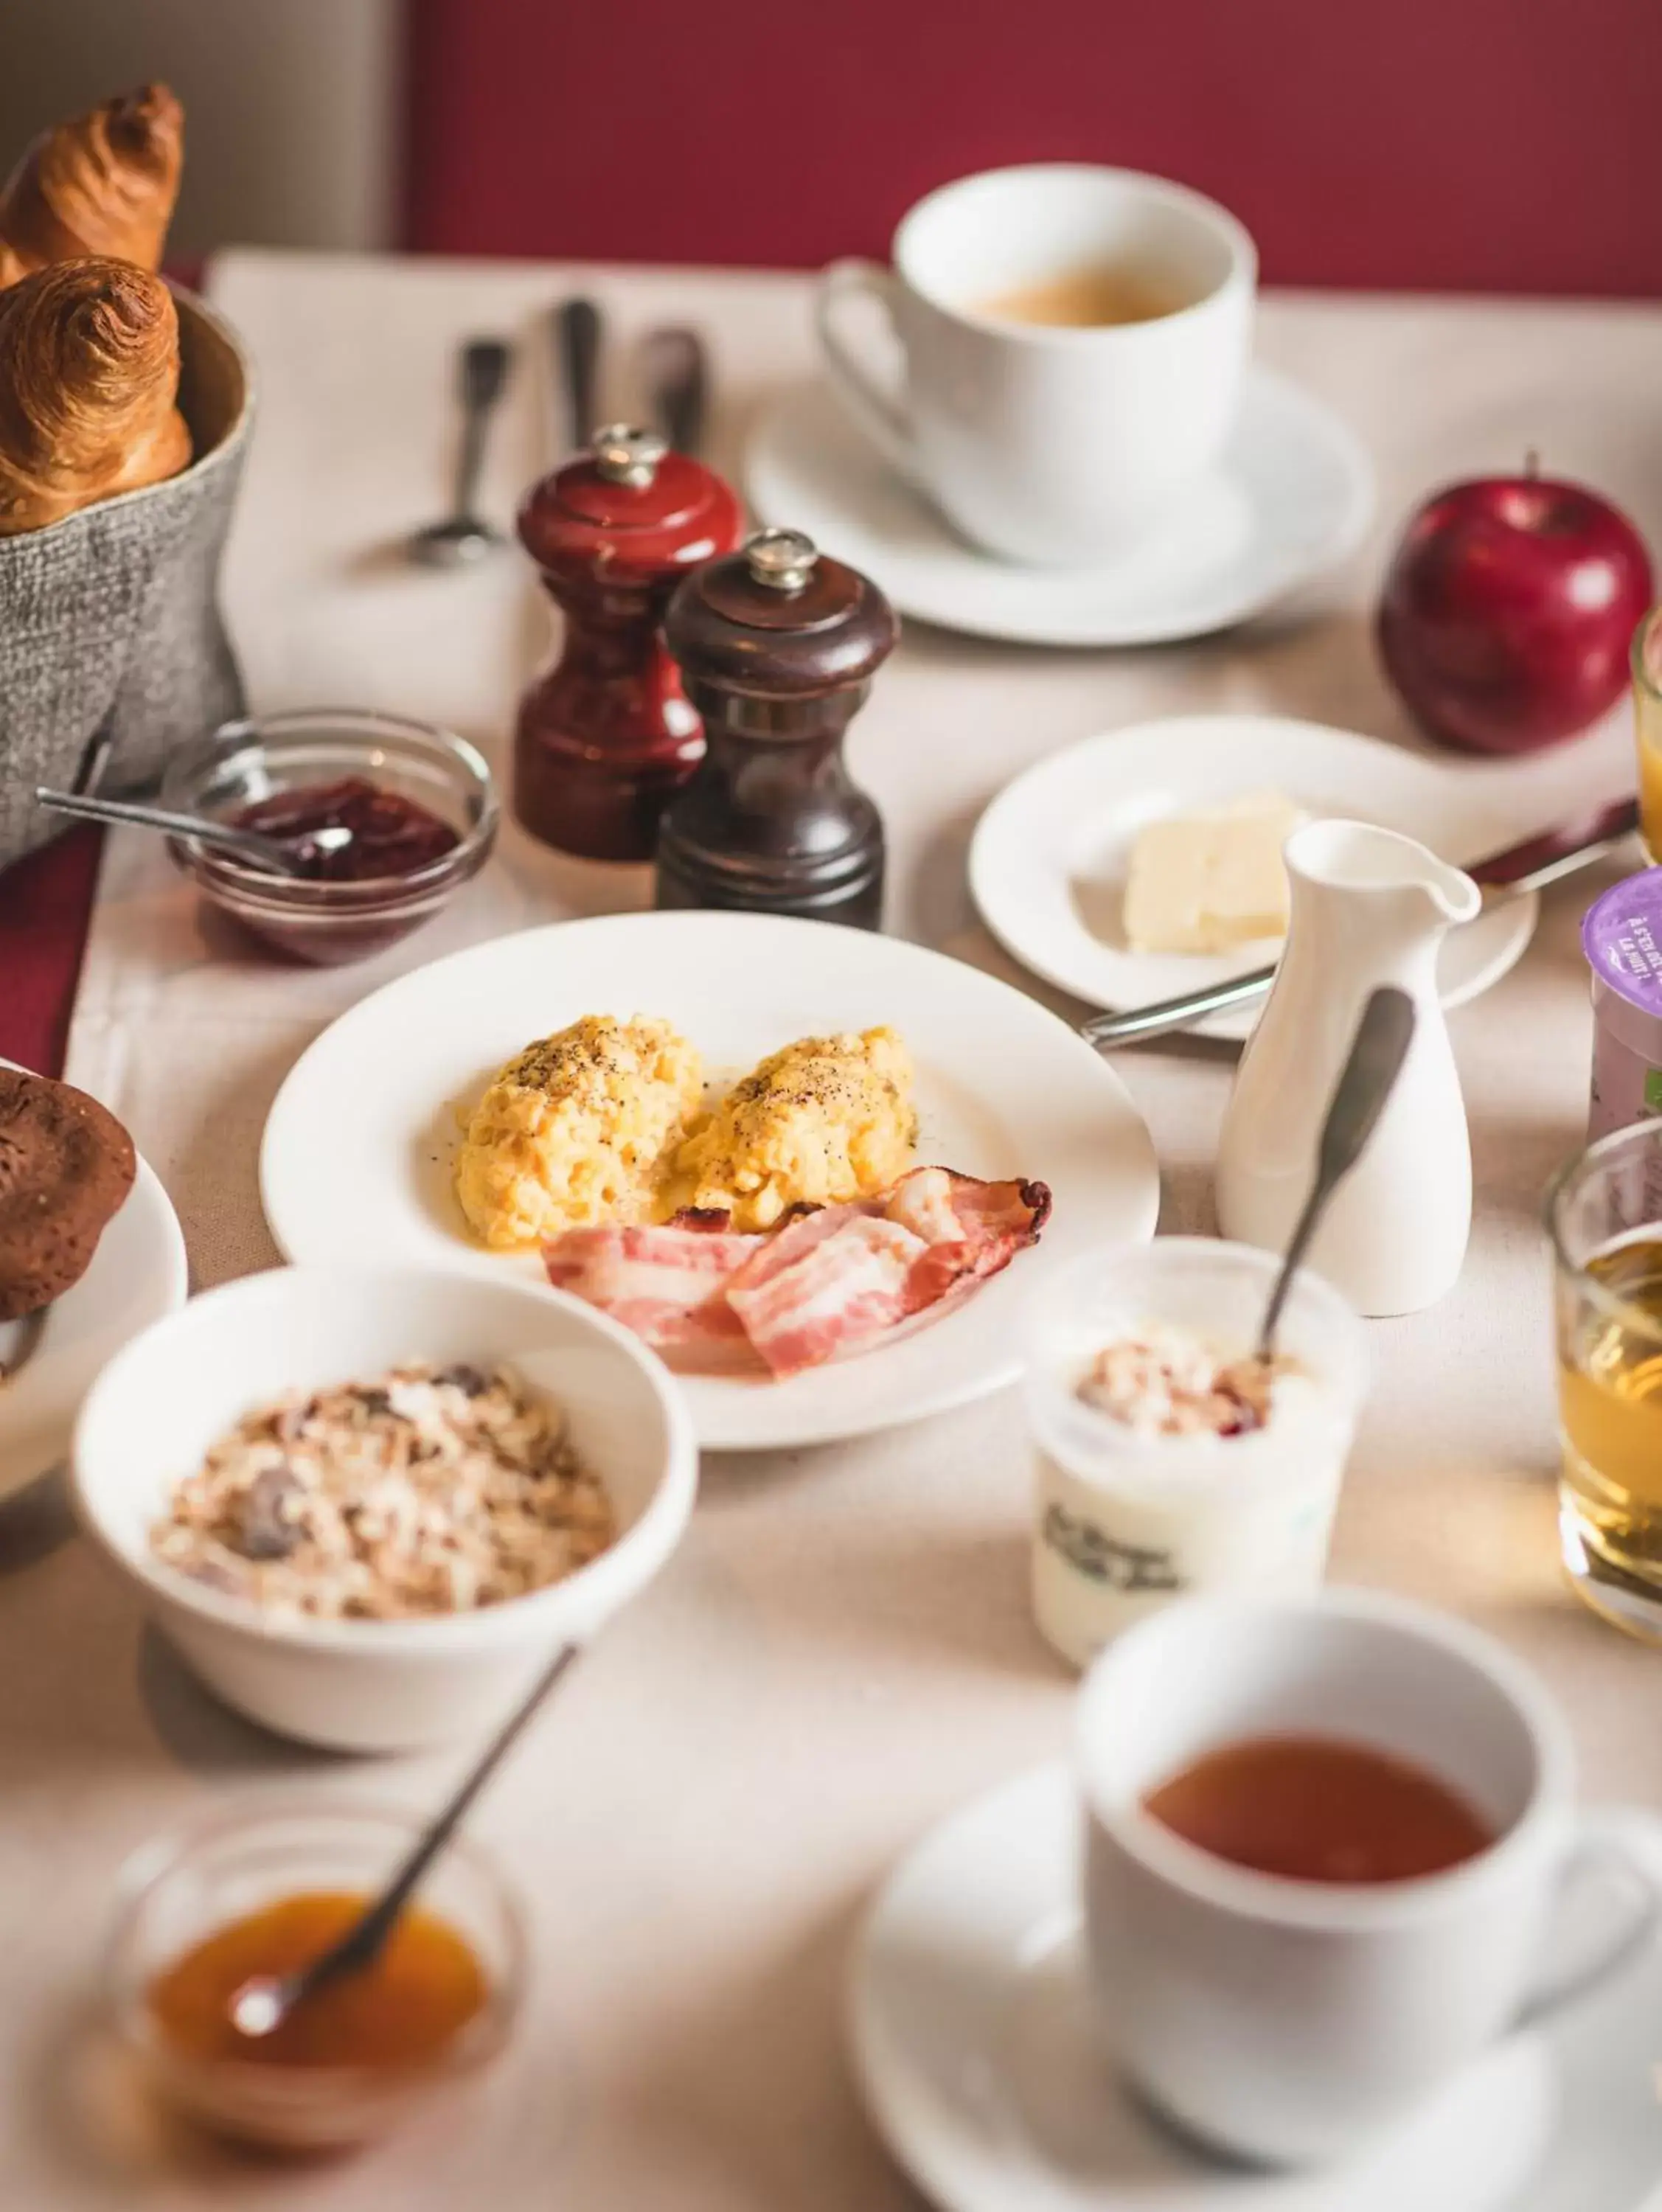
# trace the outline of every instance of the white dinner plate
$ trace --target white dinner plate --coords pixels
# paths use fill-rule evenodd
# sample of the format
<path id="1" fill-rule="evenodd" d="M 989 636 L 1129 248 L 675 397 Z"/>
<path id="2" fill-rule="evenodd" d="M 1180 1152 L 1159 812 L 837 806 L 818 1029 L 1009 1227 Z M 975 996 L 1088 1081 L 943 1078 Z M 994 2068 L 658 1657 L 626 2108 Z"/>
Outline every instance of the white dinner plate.
<path id="1" fill-rule="evenodd" d="M 1662 1954 L 1653 1936 L 1641 1947 L 1629 1972 L 1544 2029 L 1514 2033 L 1402 2124 L 1340 2166 L 1283 2175 L 1219 2164 L 1170 2135 L 1125 2093 L 1096 2035 L 1078 1915 L 1081 1813 L 1070 1774 L 1056 1765 L 1006 1784 L 947 1819 L 903 1861 L 883 1888 L 857 1942 L 850 1989 L 850 2027 L 856 2075 L 870 2114 L 901 2165 L 944 2212 L 1647 2212 L 1662 2164 L 1662 2115 L 1655 2075 L 1662 2043 Z M 1634 1815 L 1648 1856 L 1662 1855 L 1656 1823 Z"/>
<path id="2" fill-rule="evenodd" d="M 1373 471 L 1364 448 L 1343 423 L 1296 384 L 1259 365 L 1246 378 L 1239 420 L 1220 466 L 1126 554 L 1108 563 L 1078 568 L 1029 568 L 1002 562 L 961 540 L 928 500 L 898 477 L 844 414 L 831 392 L 818 383 L 791 389 L 761 419 L 746 451 L 746 480 L 752 502 L 764 522 L 805 530 L 824 550 L 870 574 L 903 613 L 975 635 L 1058 647 L 1126 647 L 1200 637 L 1259 613 L 1350 553 L 1364 536 L 1374 507 Z"/>
<path id="3" fill-rule="evenodd" d="M 0 1497 L 10 1495 L 49 1470 L 64 1458 L 82 1399 L 101 1368 L 134 1334 L 183 1304 L 187 1293 L 187 1262 L 182 1234 L 167 1194 L 147 1163 L 139 1157 L 133 1185 L 122 1206 L 104 1230 L 87 1271 L 73 1288 L 33 1320 L 0 1325 L 0 1367 L 15 1368 L 0 1380 Z"/>
<path id="4" fill-rule="evenodd" d="M 1280 940 L 1265 940 L 1221 956 L 1137 954 L 1124 941 L 1120 915 L 1131 848 L 1141 829 L 1156 818 L 1209 807 L 1236 794 L 1275 787 L 1314 814 L 1355 817 L 1410 835 L 1458 866 L 1483 858 L 1522 834 L 1508 828 L 1503 777 L 1444 763 L 1347 731 L 1277 717 L 1225 714 L 1168 718 L 1104 732 L 1052 755 L 1007 785 L 981 816 L 968 860 L 971 896 L 985 924 L 1008 952 L 1033 973 L 1100 1008 L 1127 1009 L 1260 968 L 1276 957 Z M 1458 1006 L 1494 985 L 1523 956 L 1537 922 L 1539 896 L 1530 893 L 1495 906 L 1446 939 L 1439 972 L 1445 1006 Z M 1245 1039 L 1262 1012 L 1263 1000 L 1222 1012 L 1198 1026 L 1215 1036 Z"/>
<path id="5" fill-rule="evenodd" d="M 702 1444 L 738 1449 L 800 1445 L 865 1433 L 963 1404 L 1005 1384 L 1017 1373 L 1016 1316 L 1044 1273 L 1093 1245 L 1152 1235 L 1158 1208 L 1158 1172 L 1148 1134 L 1117 1077 L 1069 1028 L 1025 995 L 967 964 L 895 939 L 813 921 L 703 911 L 625 915 L 545 927 L 461 951 L 390 984 L 344 1014 L 301 1056 L 274 1102 L 261 1145 L 261 1194 L 272 1234 L 289 1260 L 451 1265 L 542 1277 L 537 1255 L 490 1255 L 471 1242 L 452 1188 L 460 1103 L 472 1104 L 495 1069 L 528 1042 L 591 1012 L 663 1017 L 697 1047 L 711 1073 L 739 1074 L 770 1051 L 799 1036 L 888 1024 L 902 1033 L 916 1062 L 921 1158 L 989 1178 L 1020 1176 L 1049 1183 L 1055 1205 L 1041 1241 L 959 1305 L 887 1344 L 781 1382 L 745 1375 L 684 1377 Z"/>

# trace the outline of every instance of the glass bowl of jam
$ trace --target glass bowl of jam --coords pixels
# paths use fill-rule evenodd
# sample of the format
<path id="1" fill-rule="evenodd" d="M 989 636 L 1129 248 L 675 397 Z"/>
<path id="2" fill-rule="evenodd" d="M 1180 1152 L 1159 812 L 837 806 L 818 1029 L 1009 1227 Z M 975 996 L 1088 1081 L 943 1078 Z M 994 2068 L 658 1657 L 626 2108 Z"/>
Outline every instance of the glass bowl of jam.
<path id="1" fill-rule="evenodd" d="M 455 1840 L 436 1863 L 374 1964 L 315 1992 L 265 2039 L 245 2037 L 230 2018 L 234 1995 L 253 1976 L 285 1974 L 321 1954 L 379 1890 L 423 1831 L 423 1819 L 384 1808 L 332 1805 L 212 1819 L 142 1848 L 124 1871 L 105 1964 L 106 1997 L 115 2033 L 159 2098 L 216 2134 L 271 2149 L 299 2153 L 344 2148 L 388 2132 L 408 2113 L 479 2075 L 508 2045 L 523 2001 L 527 1958 L 526 1922 L 511 1887 L 475 1844 Z"/>
<path id="2" fill-rule="evenodd" d="M 367 957 L 404 937 L 434 915 L 482 867 L 494 843 L 499 811 L 490 770 L 478 749 L 455 734 L 411 720 L 367 711 L 309 709 L 233 722 L 172 757 L 161 787 L 161 804 L 260 831 L 287 844 L 295 854 L 298 872 L 286 875 L 181 839 L 169 840 L 174 858 L 210 902 L 278 952 L 314 963 L 334 964 Z M 340 828 L 352 834 L 337 851 L 315 850 L 308 841 L 320 830 Z"/>

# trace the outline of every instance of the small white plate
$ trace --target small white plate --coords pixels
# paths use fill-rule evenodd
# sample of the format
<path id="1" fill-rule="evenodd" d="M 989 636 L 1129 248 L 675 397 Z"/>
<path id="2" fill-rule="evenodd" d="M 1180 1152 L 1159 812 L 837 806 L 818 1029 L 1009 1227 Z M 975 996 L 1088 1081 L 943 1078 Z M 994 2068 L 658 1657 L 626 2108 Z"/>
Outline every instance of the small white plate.
<path id="1" fill-rule="evenodd" d="M 1457 865 L 1478 860 L 1516 841 L 1503 810 L 1503 779 L 1462 769 L 1341 729 L 1266 715 L 1172 717 L 1102 733 L 1054 754 L 1006 786 L 982 815 L 970 849 L 971 894 L 986 926 L 1012 956 L 1037 975 L 1100 1008 L 1128 1009 L 1263 967 L 1279 954 L 1280 939 L 1265 940 L 1221 956 L 1136 954 L 1124 943 L 1120 914 L 1131 848 L 1140 830 L 1154 818 L 1211 807 L 1235 794 L 1275 787 L 1314 814 L 1354 817 L 1409 834 Z M 1537 921 L 1539 896 L 1531 893 L 1497 905 L 1446 939 L 1439 972 L 1445 1006 L 1458 1006 L 1493 986 L 1522 957 Z M 1244 1040 L 1262 1012 L 1262 1000 L 1198 1024 L 1207 1035 Z"/>
<path id="2" fill-rule="evenodd" d="M 815 921 L 701 911 L 624 915 L 545 927 L 466 950 L 388 985 L 343 1015 L 300 1059 L 274 1102 L 261 1145 L 261 1191 L 271 1233 L 289 1260 L 507 1270 L 529 1281 L 543 1279 L 537 1255 L 490 1255 L 471 1242 L 453 1190 L 458 1103 L 472 1103 L 493 1071 L 527 1043 L 590 1012 L 663 1017 L 698 1047 L 709 1070 L 740 1072 L 793 1038 L 888 1024 L 907 1040 L 917 1067 L 921 1158 L 995 1179 L 1020 1176 L 1050 1184 L 1055 1208 L 1039 1243 L 953 1310 L 864 1353 L 778 1382 L 748 1375 L 682 1377 L 702 1445 L 737 1449 L 789 1447 L 864 1434 L 969 1402 L 1015 1379 L 1016 1316 L 1045 1272 L 1103 1243 L 1151 1236 L 1158 1209 L 1158 1173 L 1149 1135 L 1117 1076 L 1069 1028 L 1025 994 L 966 964 L 902 940 Z"/>
<path id="3" fill-rule="evenodd" d="M 36 1319 L 0 1326 L 0 1367 L 18 1360 L 15 1371 L 0 1379 L 0 1498 L 9 1495 L 43 1474 L 64 1459 L 82 1399 L 102 1367 L 134 1334 L 184 1303 L 188 1285 L 185 1243 L 170 1201 L 159 1180 L 141 1156 L 133 1185 L 122 1206 L 104 1230 L 88 1270 L 77 1284 Z"/>
<path id="4" fill-rule="evenodd" d="M 947 2212 L 1646 2212 L 1662 2162 L 1662 2118 L 1655 2078 L 1662 2043 L 1662 1957 L 1653 1939 L 1606 1992 L 1566 2013 L 1554 2028 L 1513 2035 L 1402 2125 L 1342 2165 L 1302 2174 L 1276 2174 L 1216 2164 L 1166 2132 L 1125 2092 L 1097 2039 L 1085 1977 L 1078 1906 L 1081 1815 L 1071 1776 L 1057 1765 L 1008 1783 L 948 1819 L 905 1858 L 886 1883 L 862 1931 L 853 1963 L 849 2021 L 856 2074 L 873 2120 L 914 2181 Z M 1647 1821 L 1647 1847 L 1662 1850 Z"/>
<path id="5" fill-rule="evenodd" d="M 1363 447 L 1335 416 L 1295 384 L 1260 365 L 1249 370 L 1239 425 L 1219 468 L 1132 550 L 1110 563 L 1082 568 L 1036 568 L 1002 562 L 960 539 L 929 501 L 896 476 L 819 384 L 793 388 L 760 421 L 746 451 L 746 480 L 752 504 L 764 521 L 805 530 L 823 549 L 870 574 L 903 613 L 975 635 L 1058 647 L 1126 647 L 1194 638 L 1247 619 L 1351 553 L 1364 535 L 1374 508 L 1373 471 Z"/>

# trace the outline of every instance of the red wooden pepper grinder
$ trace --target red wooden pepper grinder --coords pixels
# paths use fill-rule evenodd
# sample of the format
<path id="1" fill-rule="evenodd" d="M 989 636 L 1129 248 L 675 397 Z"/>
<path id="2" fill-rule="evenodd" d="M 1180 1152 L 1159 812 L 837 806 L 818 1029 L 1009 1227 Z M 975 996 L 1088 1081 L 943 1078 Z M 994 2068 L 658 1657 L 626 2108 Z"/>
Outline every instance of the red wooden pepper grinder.
<path id="1" fill-rule="evenodd" d="M 590 448 L 538 483 L 519 514 L 518 532 L 567 619 L 560 657 L 523 696 L 514 752 L 513 807 L 531 834 L 563 852 L 602 860 L 642 861 L 652 858 L 663 806 L 694 772 L 705 750 L 699 721 L 659 634 L 665 604 L 688 568 L 736 545 L 742 528 L 740 504 L 723 480 L 649 431 L 614 424 L 597 432 Z"/>
<path id="2" fill-rule="evenodd" d="M 898 638 L 896 618 L 882 592 L 857 570 L 822 555 L 801 532 L 770 528 L 750 537 L 741 551 L 703 565 L 679 586 L 666 616 L 666 636 L 706 727 L 709 751 L 697 772 L 665 811 L 660 835 L 655 902 L 660 908 L 717 907 L 802 915 L 875 929 L 880 926 L 885 860 L 883 829 L 874 801 L 850 780 L 842 753 L 847 727 Z"/>

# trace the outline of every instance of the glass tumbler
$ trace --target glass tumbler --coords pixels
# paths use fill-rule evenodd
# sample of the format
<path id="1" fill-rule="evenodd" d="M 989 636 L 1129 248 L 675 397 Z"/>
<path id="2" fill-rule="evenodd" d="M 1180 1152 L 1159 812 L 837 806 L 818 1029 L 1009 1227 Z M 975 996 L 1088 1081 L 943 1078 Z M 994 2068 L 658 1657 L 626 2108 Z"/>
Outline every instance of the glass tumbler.
<path id="1" fill-rule="evenodd" d="M 1580 1595 L 1606 1619 L 1647 1640 L 1662 1643 L 1662 1120 L 1650 1119 L 1604 1137 L 1569 1163 L 1549 1189 L 1546 1217 L 1555 1253 L 1556 1339 L 1562 1465 L 1560 1497 L 1560 1540 L 1566 1569 Z"/>

